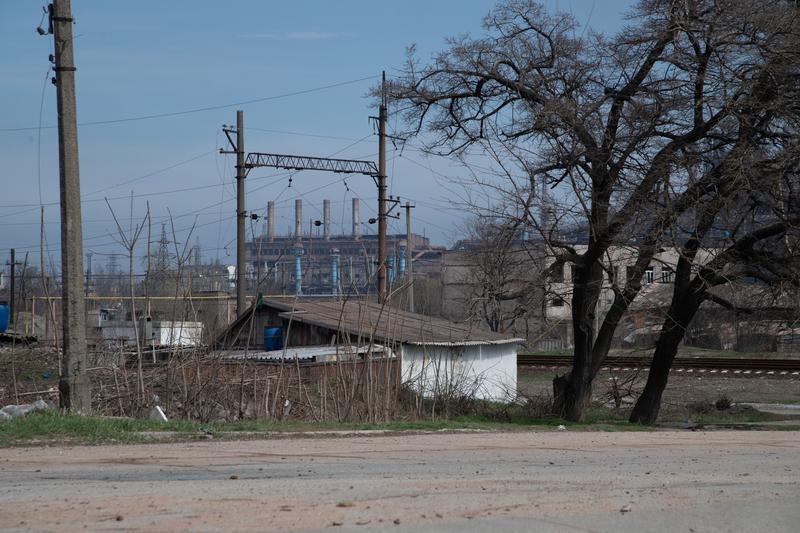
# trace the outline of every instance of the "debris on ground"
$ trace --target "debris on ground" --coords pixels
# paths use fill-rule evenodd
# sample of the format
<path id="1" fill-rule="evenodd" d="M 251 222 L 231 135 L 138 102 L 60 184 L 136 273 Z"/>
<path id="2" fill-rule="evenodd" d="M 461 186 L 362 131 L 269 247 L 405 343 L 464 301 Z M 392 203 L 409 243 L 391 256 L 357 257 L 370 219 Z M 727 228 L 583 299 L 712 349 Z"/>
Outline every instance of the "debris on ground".
<path id="1" fill-rule="evenodd" d="M 32 412 L 44 411 L 53 409 L 53 407 L 45 401 L 40 399 L 30 404 L 8 405 L 0 409 L 0 419 L 18 418 L 26 415 Z"/>
<path id="2" fill-rule="evenodd" d="M 150 412 L 149 417 L 152 420 L 162 422 L 167 422 L 168 420 L 164 412 L 160 406 L 156 405 Z"/>

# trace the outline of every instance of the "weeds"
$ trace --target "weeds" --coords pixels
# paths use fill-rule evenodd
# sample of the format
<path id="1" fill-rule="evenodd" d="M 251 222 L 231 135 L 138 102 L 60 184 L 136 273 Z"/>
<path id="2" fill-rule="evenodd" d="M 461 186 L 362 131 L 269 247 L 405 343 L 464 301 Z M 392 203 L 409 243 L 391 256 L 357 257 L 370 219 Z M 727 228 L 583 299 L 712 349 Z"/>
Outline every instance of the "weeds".
<path id="1" fill-rule="evenodd" d="M 335 422 L 244 420 L 202 423 L 197 421 L 177 420 L 164 423 L 143 419 L 80 416 L 51 412 L 37 413 L 24 417 L 0 422 L 0 447 L 40 444 L 61 443 L 83 444 L 138 443 L 217 439 L 263 438 L 288 434 L 311 437 L 333 435 L 343 432 L 374 430 L 387 432 L 472 430 L 479 431 L 512 431 L 529 430 L 552 431 L 565 421 L 553 418 L 530 418 L 522 405 L 516 410 L 508 411 L 498 405 L 486 404 L 482 414 L 461 415 L 447 420 L 399 420 L 381 423 L 345 423 Z M 599 418 L 605 429 L 624 429 L 632 427 L 624 422 Z M 569 428 L 575 430 L 595 429 L 592 424 L 571 424 Z"/>

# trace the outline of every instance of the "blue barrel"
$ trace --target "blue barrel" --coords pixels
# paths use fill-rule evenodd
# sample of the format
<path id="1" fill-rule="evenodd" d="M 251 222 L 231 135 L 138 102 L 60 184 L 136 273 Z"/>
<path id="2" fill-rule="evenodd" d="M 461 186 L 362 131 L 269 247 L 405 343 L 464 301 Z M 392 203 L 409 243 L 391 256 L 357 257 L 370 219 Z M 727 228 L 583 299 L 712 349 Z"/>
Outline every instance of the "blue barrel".
<path id="1" fill-rule="evenodd" d="M 267 351 L 279 350 L 283 348 L 282 335 L 282 329 L 278 327 L 264 327 L 264 350 Z"/>
<path id="2" fill-rule="evenodd" d="M 8 326 L 9 310 L 8 306 L 6 302 L 0 302 L 0 333 L 5 332 Z"/>

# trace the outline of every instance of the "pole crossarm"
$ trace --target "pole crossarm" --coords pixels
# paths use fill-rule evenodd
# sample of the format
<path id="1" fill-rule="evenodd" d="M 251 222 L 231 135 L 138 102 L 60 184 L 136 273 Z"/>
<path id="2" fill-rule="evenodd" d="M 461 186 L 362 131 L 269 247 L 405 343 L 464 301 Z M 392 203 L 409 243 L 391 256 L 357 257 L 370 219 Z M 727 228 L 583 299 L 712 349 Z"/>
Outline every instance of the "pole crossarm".
<path id="1" fill-rule="evenodd" d="M 378 177 L 378 169 L 375 163 L 371 161 L 324 158 L 290 155 L 260 153 L 248 153 L 244 167 L 248 169 L 263 167 L 279 168 L 290 170 L 310 170 L 327 171 L 337 173 L 361 174 L 370 176 L 374 178 Z"/>

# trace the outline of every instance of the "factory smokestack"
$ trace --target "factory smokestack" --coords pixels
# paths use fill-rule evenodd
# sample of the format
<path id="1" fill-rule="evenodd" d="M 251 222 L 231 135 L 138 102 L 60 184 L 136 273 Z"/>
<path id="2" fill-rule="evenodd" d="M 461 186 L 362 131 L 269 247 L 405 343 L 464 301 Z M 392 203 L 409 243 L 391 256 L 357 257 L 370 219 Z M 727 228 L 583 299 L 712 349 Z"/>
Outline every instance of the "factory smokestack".
<path id="1" fill-rule="evenodd" d="M 303 232 L 302 203 L 302 199 L 296 199 L 295 202 L 295 239 L 300 240 L 302 237 Z"/>
<path id="2" fill-rule="evenodd" d="M 323 216 L 324 232 L 324 236 L 325 240 L 329 240 L 331 237 L 331 204 L 330 200 L 326 199 L 323 202 Z"/>
<path id="3" fill-rule="evenodd" d="M 359 208 L 359 198 L 352 198 L 352 234 L 353 240 L 360 240 L 360 231 Z"/>
<path id="4" fill-rule="evenodd" d="M 268 241 L 273 243 L 275 232 L 275 201 L 268 201 L 267 208 L 267 233 Z"/>

